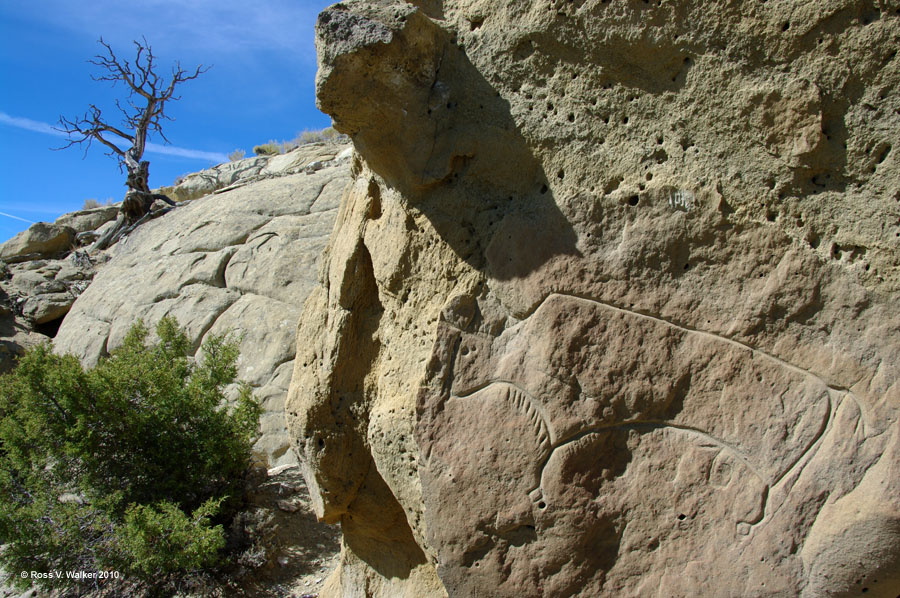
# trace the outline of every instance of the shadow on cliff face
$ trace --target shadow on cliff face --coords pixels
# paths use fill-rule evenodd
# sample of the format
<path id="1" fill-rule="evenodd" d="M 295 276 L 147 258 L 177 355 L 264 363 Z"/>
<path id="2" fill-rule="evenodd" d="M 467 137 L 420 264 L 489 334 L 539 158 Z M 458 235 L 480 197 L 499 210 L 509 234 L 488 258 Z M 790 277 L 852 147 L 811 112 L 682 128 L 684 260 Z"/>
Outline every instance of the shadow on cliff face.
<path id="1" fill-rule="evenodd" d="M 342 516 L 341 523 L 344 540 L 353 553 L 365 559 L 366 563 L 385 579 L 407 579 L 413 570 L 427 562 L 425 555 L 414 539 L 404 512 L 393 496 L 390 489 L 373 464 L 367 475 L 348 514 Z"/>
<path id="2" fill-rule="evenodd" d="M 557 255 L 576 254 L 576 234 L 555 203 L 547 177 L 512 118 L 509 105 L 474 66 L 452 36 L 412 6 L 376 7 L 356 4 L 352 13 L 343 5 L 337 5 L 320 14 L 317 30 L 321 59 L 317 88 L 319 107 L 333 117 L 336 130 L 349 134 L 369 166 L 430 220 L 437 232 L 465 262 L 499 280 L 524 277 Z"/>

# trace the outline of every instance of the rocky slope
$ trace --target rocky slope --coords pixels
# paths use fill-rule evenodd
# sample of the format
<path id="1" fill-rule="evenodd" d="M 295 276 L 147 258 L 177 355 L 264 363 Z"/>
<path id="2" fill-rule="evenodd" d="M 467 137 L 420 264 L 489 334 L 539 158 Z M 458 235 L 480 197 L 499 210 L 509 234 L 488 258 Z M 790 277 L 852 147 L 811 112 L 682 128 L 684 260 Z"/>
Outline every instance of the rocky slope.
<path id="1" fill-rule="evenodd" d="M 294 330 L 299 308 L 316 279 L 318 257 L 333 226 L 339 200 L 348 179 L 349 146 L 314 143 L 284 155 L 245 159 L 187 176 L 179 185 L 161 190 L 182 201 L 193 200 L 140 227 L 109 251 L 89 252 L 86 247 L 72 251 L 76 235 L 100 229 L 116 217 L 116 207 L 104 207 L 65 215 L 53 224 L 38 223 L 1 246 L 0 253 L 8 262 L 0 289 L 4 294 L 3 344 L 6 363 L 26 347 L 54 336 L 55 350 L 75 354 L 89 366 L 119 345 L 135 320 L 142 318 L 151 329 L 162 316 L 175 315 L 198 349 L 206 334 L 232 331 L 242 338 L 239 377 L 251 384 L 265 408 L 261 438 L 256 447 L 262 462 L 270 467 L 296 462 L 285 433 L 283 406 L 295 351 Z"/>
<path id="2" fill-rule="evenodd" d="M 315 594 L 327 572 L 334 568 L 339 531 L 316 524 L 286 433 L 283 407 L 295 351 L 295 327 L 301 303 L 315 283 L 319 256 L 333 227 L 341 194 L 349 178 L 350 147 L 345 143 L 306 145 L 281 156 L 249 158 L 187 176 L 179 185 L 162 190 L 185 203 L 144 224 L 107 251 L 96 252 L 79 245 L 78 236 L 87 243 L 116 217 L 117 207 L 104 207 L 65 215 L 52 224 L 37 224 L 0 247 L 3 262 L 0 288 L 0 367 L 10 367 L 16 355 L 31 345 L 52 338 L 56 351 L 76 354 L 88 366 L 117 347 L 135 320 L 141 317 L 151 329 L 162 316 L 176 316 L 197 349 L 207 334 L 231 331 L 240 341 L 239 377 L 249 382 L 262 405 L 261 435 L 254 448 L 259 466 L 247 508 L 230 532 L 249 546 L 226 579 L 217 579 L 226 595 L 275 596 Z M 0 584 L 0 596 L 20 595 Z"/>
<path id="3" fill-rule="evenodd" d="M 900 3 L 863 1 L 674 3 L 651 0 L 546 0 L 519 2 L 477 0 L 346 1 L 323 12 L 318 21 L 318 102 L 358 151 L 317 286 L 304 305 L 287 409 L 291 434 L 319 517 L 343 525 L 342 562 L 322 596 L 804 596 L 896 596 L 900 591 L 900 309 L 900 91 Z"/>

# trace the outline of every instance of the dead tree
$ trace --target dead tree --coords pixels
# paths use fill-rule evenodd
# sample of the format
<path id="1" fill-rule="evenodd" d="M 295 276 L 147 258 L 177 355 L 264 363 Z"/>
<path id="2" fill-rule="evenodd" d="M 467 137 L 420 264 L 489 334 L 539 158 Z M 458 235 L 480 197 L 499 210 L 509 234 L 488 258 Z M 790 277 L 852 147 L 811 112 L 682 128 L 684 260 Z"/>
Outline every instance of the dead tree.
<path id="1" fill-rule="evenodd" d="M 86 154 L 93 141 L 98 141 L 108 148 L 107 155 L 117 158 L 121 170 L 125 169 L 127 191 L 115 226 L 93 246 L 102 249 L 110 245 L 149 216 L 152 205 L 157 198 L 175 206 L 171 199 L 163 195 L 151 193 L 148 185 L 149 162 L 143 159 L 148 137 L 152 134 L 169 143 L 162 129 L 162 121 L 171 119 L 165 111 L 168 102 L 180 99 L 175 93 L 176 87 L 183 82 L 195 79 L 209 68 L 201 65 L 191 71 L 182 69 L 178 62 L 173 66 L 168 80 L 158 74 L 154 55 L 146 39 L 133 42 L 136 48 L 136 56 L 133 62 L 117 58 L 111 46 L 100 38 L 99 43 L 106 49 L 106 55 L 98 55 L 88 62 L 101 68 L 101 74 L 91 78 L 97 81 L 108 81 L 115 85 L 121 82 L 126 86 L 127 95 L 124 101 L 116 100 L 115 104 L 123 118 L 120 128 L 109 123 L 97 105 L 91 104 L 83 116 L 73 119 L 60 117 L 58 130 L 68 135 L 69 141 L 59 150 L 76 145 L 83 146 Z"/>

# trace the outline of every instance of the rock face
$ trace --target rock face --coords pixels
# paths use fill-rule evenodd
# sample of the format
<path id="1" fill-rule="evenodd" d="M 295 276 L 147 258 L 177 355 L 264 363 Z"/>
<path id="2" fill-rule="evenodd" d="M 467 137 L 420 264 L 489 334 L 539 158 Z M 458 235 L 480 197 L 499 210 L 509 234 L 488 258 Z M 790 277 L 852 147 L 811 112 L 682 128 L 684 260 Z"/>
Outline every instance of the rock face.
<path id="1" fill-rule="evenodd" d="M 186 201 L 195 199 L 220 190 L 225 190 L 266 178 L 278 177 L 303 171 L 315 171 L 325 163 L 336 159 L 341 152 L 347 152 L 348 148 L 342 144 L 321 142 L 303 145 L 287 153 L 269 156 L 259 156 L 222 164 L 209 169 L 187 175 L 175 185 L 158 189 L 158 192 L 165 194 L 175 201 Z M 349 152 L 340 158 L 349 157 Z"/>
<path id="2" fill-rule="evenodd" d="M 85 251 L 77 250 L 60 259 L 29 259 L 8 265 L 0 261 L 0 374 L 14 368 L 16 360 L 27 348 L 48 340 L 57 330 L 62 319 L 75 301 L 88 285 L 94 273 L 94 262 Z"/>
<path id="3" fill-rule="evenodd" d="M 54 224 L 58 226 L 67 226 L 75 230 L 76 234 L 90 231 L 94 231 L 106 223 L 115 220 L 119 211 L 119 205 L 107 205 L 66 214 L 58 218 Z"/>
<path id="4" fill-rule="evenodd" d="M 284 165 L 264 177 L 249 175 L 236 186 L 195 200 L 145 224 L 107 251 L 108 260 L 68 312 L 54 340 L 55 350 L 75 354 L 89 366 L 118 346 L 130 328 L 139 317 L 152 329 L 160 318 L 173 315 L 187 332 L 196 350 L 208 334 L 232 332 L 241 341 L 238 377 L 250 383 L 263 406 L 262 436 L 254 447 L 261 461 L 271 467 L 297 462 L 290 450 L 282 411 L 295 355 L 295 326 L 302 302 L 315 283 L 318 257 L 333 226 L 340 195 L 348 180 L 348 159 L 334 159 L 346 146 L 307 147 L 281 157 Z M 320 162 L 320 167 L 307 173 L 301 168 L 310 162 Z"/>
<path id="5" fill-rule="evenodd" d="M 39 222 L 32 225 L 27 229 L 0 245 L 0 259 L 9 262 L 18 262 L 38 258 L 53 257 L 59 254 L 70 250 L 74 242 L 76 231 L 69 226 L 50 224 L 43 222 Z"/>
<path id="6" fill-rule="evenodd" d="M 692 3 L 591 0 L 343 2 L 323 12 L 317 25 L 319 103 L 358 150 L 320 276 L 304 307 L 287 409 L 290 430 L 318 516 L 343 528 L 342 562 L 322 596 L 713 596 L 896 596 L 900 591 L 900 209 L 900 56 L 900 6 L 894 2 Z"/>

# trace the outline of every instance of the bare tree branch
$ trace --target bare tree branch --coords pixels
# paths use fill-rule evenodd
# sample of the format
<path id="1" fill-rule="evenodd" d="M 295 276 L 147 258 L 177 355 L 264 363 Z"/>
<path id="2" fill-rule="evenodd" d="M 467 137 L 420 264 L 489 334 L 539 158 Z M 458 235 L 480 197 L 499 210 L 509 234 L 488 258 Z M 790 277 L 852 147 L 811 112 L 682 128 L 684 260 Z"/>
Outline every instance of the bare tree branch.
<path id="1" fill-rule="evenodd" d="M 95 140 L 107 147 L 107 155 L 117 158 L 120 168 L 127 170 L 126 184 L 129 188 L 122 206 L 121 230 L 128 226 L 134 226 L 143 219 L 156 199 L 172 200 L 150 193 L 148 183 L 149 163 L 142 158 L 150 135 L 157 135 L 166 143 L 170 142 L 163 133 L 162 120 L 174 120 L 165 113 L 167 102 L 181 99 L 174 93 L 180 84 L 197 78 L 210 68 L 201 65 L 192 70 L 186 70 L 176 61 L 168 79 L 158 73 L 156 59 L 146 38 L 134 41 L 135 57 L 133 61 L 119 58 L 110 45 L 101 38 L 98 43 L 106 50 L 88 61 L 100 69 L 99 74 L 92 75 L 92 80 L 109 82 L 114 86 L 122 82 L 128 92 L 123 102 L 117 99 L 115 104 L 122 117 L 122 127 L 114 126 L 106 120 L 98 107 L 92 104 L 83 116 L 72 119 L 60 117 L 57 130 L 67 134 L 68 142 L 59 149 L 63 149 L 77 145 L 83 147 L 86 153 Z"/>

